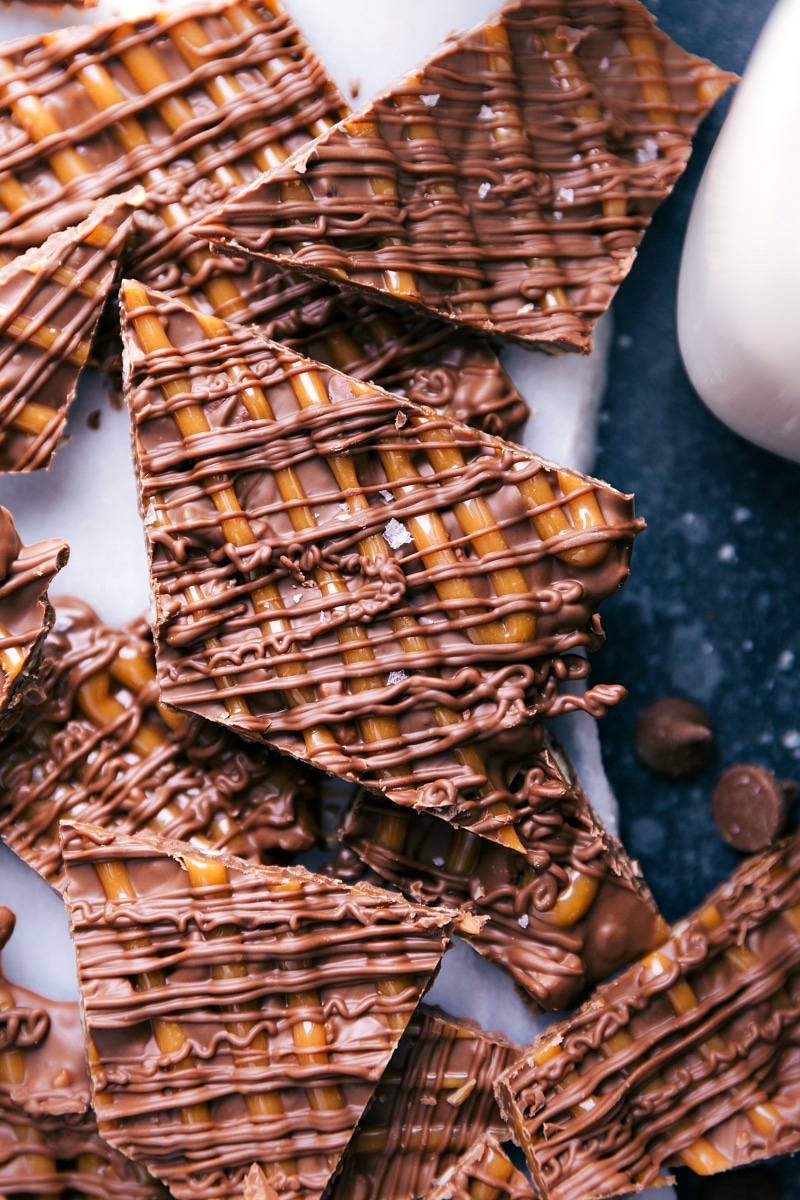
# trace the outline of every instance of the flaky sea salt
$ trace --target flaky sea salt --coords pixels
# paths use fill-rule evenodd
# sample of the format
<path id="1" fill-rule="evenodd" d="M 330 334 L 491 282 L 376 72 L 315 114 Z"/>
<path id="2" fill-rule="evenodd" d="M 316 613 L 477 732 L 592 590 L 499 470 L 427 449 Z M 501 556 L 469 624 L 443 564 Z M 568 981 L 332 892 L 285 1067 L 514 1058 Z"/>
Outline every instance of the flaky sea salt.
<path id="1" fill-rule="evenodd" d="M 412 543 L 413 538 L 409 531 L 401 522 L 394 518 L 392 518 L 387 525 L 385 531 L 386 540 L 392 549 L 399 549 L 402 545 Z"/>

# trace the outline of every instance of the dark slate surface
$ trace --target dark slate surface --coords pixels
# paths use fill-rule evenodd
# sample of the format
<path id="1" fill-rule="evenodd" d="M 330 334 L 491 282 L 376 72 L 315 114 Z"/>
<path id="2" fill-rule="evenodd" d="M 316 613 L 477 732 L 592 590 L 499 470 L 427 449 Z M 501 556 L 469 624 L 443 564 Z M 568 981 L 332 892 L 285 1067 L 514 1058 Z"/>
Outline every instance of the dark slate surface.
<path id="1" fill-rule="evenodd" d="M 709 792 L 721 768 L 738 761 L 765 764 L 783 778 L 800 778 L 800 570 L 800 467 L 759 450 L 730 432 L 708 412 L 690 385 L 678 353 L 675 322 L 675 300 L 682 243 L 694 193 L 728 105 L 725 100 L 702 127 L 689 168 L 670 200 L 659 210 L 632 273 L 615 302 L 616 333 L 608 390 L 601 415 L 597 473 L 621 489 L 636 492 L 637 509 L 649 526 L 637 541 L 629 583 L 602 613 L 608 642 L 595 659 L 594 679 L 623 681 L 630 697 L 601 724 L 605 767 L 620 801 L 622 836 L 630 852 L 638 858 L 667 919 L 680 917 L 728 874 L 740 858 L 719 839 L 710 815 Z M 712 717 L 718 740 L 716 757 L 708 768 L 688 782 L 672 783 L 655 779 L 635 760 L 632 733 L 638 711 L 662 695 L 682 693 L 702 704 Z M 648 0 L 664 29 L 689 49 L 741 73 L 773 0 Z M 680 1171 L 680 1198 L 732 1199 L 744 1194 L 776 1200 L 800 1195 L 800 1157 L 769 1169 L 769 1178 L 748 1172 L 712 1186 Z"/>

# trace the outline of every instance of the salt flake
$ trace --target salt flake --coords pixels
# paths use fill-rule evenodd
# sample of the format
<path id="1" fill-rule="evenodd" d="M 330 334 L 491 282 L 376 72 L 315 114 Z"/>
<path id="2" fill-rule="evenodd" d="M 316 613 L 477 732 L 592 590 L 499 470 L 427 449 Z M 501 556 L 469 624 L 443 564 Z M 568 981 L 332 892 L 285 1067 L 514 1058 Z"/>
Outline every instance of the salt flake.
<path id="1" fill-rule="evenodd" d="M 386 540 L 392 549 L 399 549 L 402 545 L 412 543 L 413 538 L 409 531 L 401 522 L 394 518 L 392 518 L 387 525 L 385 531 Z"/>
<path id="2" fill-rule="evenodd" d="M 482 182 L 478 189 L 478 196 L 482 199 L 486 197 L 491 190 L 492 185 L 488 182 Z"/>
<path id="3" fill-rule="evenodd" d="M 421 95 L 421 100 L 427 107 L 431 108 L 436 106 L 440 98 L 440 94 L 435 94 Z"/>

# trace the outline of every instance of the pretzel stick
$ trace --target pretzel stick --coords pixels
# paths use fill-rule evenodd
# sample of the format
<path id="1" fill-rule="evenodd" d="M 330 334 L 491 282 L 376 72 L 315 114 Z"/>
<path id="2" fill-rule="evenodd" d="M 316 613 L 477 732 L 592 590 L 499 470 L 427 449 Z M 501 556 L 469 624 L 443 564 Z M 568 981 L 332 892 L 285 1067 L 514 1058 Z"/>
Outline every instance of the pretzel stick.
<path id="1" fill-rule="evenodd" d="M 27 660 L 27 655 L 21 647 L 12 645 L 6 648 L 0 649 L 0 667 L 5 675 L 7 687 L 17 677 L 24 667 Z M 0 625 L 0 639 L 11 639 L 12 635 L 4 626 Z"/>
<path id="2" fill-rule="evenodd" d="M 493 1147 L 487 1144 L 479 1163 L 475 1165 L 482 1173 L 492 1179 L 496 1179 L 501 1185 L 508 1183 L 514 1172 L 514 1167 L 510 1160 Z M 477 1179 L 471 1182 L 469 1186 L 469 1196 L 474 1200 L 500 1200 L 506 1190 L 502 1187 L 495 1188 L 485 1181 Z"/>
<path id="3" fill-rule="evenodd" d="M 536 532 L 543 541 L 571 535 L 577 531 L 604 527 L 606 523 L 590 481 L 563 469 L 558 469 L 556 474 L 565 499 L 565 506 L 572 520 L 568 519 L 544 472 L 540 471 L 526 480 L 514 481 L 529 511 Z M 582 567 L 589 567 L 601 561 L 608 552 L 608 541 L 599 540 L 559 552 L 554 549 L 554 556 L 571 565 Z"/>
<path id="4" fill-rule="evenodd" d="M 499 145 L 510 140 L 515 141 L 525 137 L 525 127 L 518 107 L 510 98 L 490 107 L 495 123 L 490 132 L 490 139 Z M 494 50 L 489 56 L 490 70 L 500 73 L 514 74 L 514 62 L 507 31 L 500 19 L 494 24 L 486 25 L 483 31 L 484 41 Z M 569 308 L 569 300 L 563 287 L 556 285 L 545 290 L 541 302 L 541 309 L 557 307 Z M 527 260 L 528 265 L 534 268 L 556 269 L 558 265 L 555 258 L 535 256 Z M 519 219 L 540 219 L 541 213 L 533 206 L 528 210 L 516 214 Z"/>
<path id="5" fill-rule="evenodd" d="M 225 539 L 240 548 L 255 544 L 257 540 L 248 520 L 241 510 L 232 480 L 227 476 L 211 475 L 206 478 L 206 486 L 222 519 L 221 526 Z M 156 314 L 147 312 L 149 305 L 146 291 L 141 285 L 132 281 L 124 281 L 125 304 L 133 314 L 131 320 L 143 350 L 147 354 L 174 350 Z M 265 618 L 260 628 L 266 638 L 276 633 L 293 633 L 278 587 L 268 583 L 257 587 L 250 593 L 255 613 Z M 191 404 L 178 407 L 172 414 L 183 440 L 210 431 L 210 426 L 201 405 Z M 308 754 L 320 749 L 338 748 L 338 743 L 328 728 L 319 724 L 302 731 Z M 289 706 L 312 705 L 316 702 L 313 686 L 287 686 L 283 691 Z M 160 387 L 166 399 L 190 396 L 192 391 L 190 379 L 178 378 L 165 381 Z M 287 681 L 306 672 L 300 662 L 276 663 L 276 675 Z M 258 571 L 245 576 L 251 581 L 258 580 Z"/>
<path id="6" fill-rule="evenodd" d="M 443 153 L 447 153 L 445 144 L 434 121 L 429 118 L 421 120 L 418 117 L 406 124 L 407 137 L 412 141 L 424 141 L 436 143 Z M 441 179 L 426 185 L 426 194 L 432 198 L 435 205 L 437 198 L 455 198 L 460 201 L 460 194 L 451 179 Z M 456 306 L 465 314 L 487 314 L 488 306 L 484 301 L 472 300 Z M 404 106 L 419 107 L 420 101 L 418 95 L 412 93 L 408 95 L 394 97 L 394 103 L 397 108 Z M 462 276 L 456 275 L 455 280 L 455 293 L 474 288 L 475 284 Z M 418 75 L 409 77 L 409 85 L 422 85 L 422 79 Z M 468 261 L 463 265 L 476 269 L 477 265 L 475 261 Z"/>
<path id="7" fill-rule="evenodd" d="M 4 1085 L 19 1086 L 25 1083 L 27 1073 L 24 1051 L 13 1048 L 0 1052 L 0 1086 Z M 54 1176 L 57 1172 L 56 1162 L 49 1153 L 25 1153 L 24 1158 L 30 1175 Z M 44 1135 L 32 1126 L 20 1131 L 13 1124 L 7 1123 L 5 1129 L 17 1141 L 24 1141 L 42 1147 L 43 1151 L 47 1151 L 47 1144 Z M 16 1007 L 13 995 L 0 982 L 0 1014 Z M 47 1200 L 44 1191 L 41 1200 Z"/>

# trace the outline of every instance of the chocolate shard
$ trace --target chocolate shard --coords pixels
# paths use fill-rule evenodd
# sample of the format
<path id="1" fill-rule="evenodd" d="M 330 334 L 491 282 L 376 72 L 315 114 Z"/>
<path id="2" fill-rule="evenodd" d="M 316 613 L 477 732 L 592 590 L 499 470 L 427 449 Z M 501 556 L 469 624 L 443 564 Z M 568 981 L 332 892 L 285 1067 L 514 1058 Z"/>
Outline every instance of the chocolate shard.
<path id="1" fill-rule="evenodd" d="M 509 972 L 532 1010 L 562 1011 L 575 1004 L 586 990 L 663 941 L 668 932 L 635 862 L 628 860 L 620 843 L 602 828 L 562 751 L 548 740 L 523 768 L 530 785 L 530 814 L 514 826 L 527 856 L 428 816 L 403 810 L 376 794 L 361 794 L 341 835 L 369 867 L 417 901 L 455 908 L 462 915 L 456 930 L 475 951 Z"/>
<path id="2" fill-rule="evenodd" d="M 706 1176 L 800 1147 L 797 1074 L 798 1036 L 797 998 L 800 975 L 800 835 L 743 864 L 695 913 L 675 926 L 668 941 L 612 982 L 602 986 L 572 1018 L 548 1030 L 497 1082 L 498 1101 L 525 1152 L 542 1200 L 587 1200 L 637 1192 L 668 1180 L 668 1166 L 682 1164 Z"/>
<path id="3" fill-rule="evenodd" d="M 734 78 L 684 51 L 656 28 L 648 9 L 636 1 L 578 0 L 570 5 L 513 0 L 479 28 L 447 43 L 423 66 L 241 192 L 198 223 L 198 230 L 225 252 L 244 253 L 435 312 L 440 317 L 529 344 L 581 350 L 591 348 L 590 332 L 629 270 L 653 212 L 683 172 L 698 123 Z"/>
<path id="4" fill-rule="evenodd" d="M 400 895 L 364 885 L 352 887 L 297 868 L 257 867 L 220 852 L 208 853 L 150 835 L 126 836 L 71 822 L 62 822 L 67 899 L 76 950 L 86 1027 L 96 1052 L 91 1062 L 95 1108 L 101 1135 L 167 1185 L 175 1197 L 242 1197 L 253 1164 L 257 1164 L 277 1197 L 319 1198 L 414 1009 L 437 969 L 451 930 L 452 914 L 408 904 Z"/>
<path id="5" fill-rule="evenodd" d="M 482 1134 L 489 1131 L 501 1137 L 508 1135 L 494 1099 L 493 1083 L 519 1053 L 519 1048 L 502 1036 L 484 1031 L 479 1025 L 421 1006 L 411 1021 L 342 1160 L 341 1169 L 326 1194 L 325 1200 L 363 1200 L 367 1197 L 378 1197 L 382 1200 L 416 1200 Z"/>
<path id="6" fill-rule="evenodd" d="M 358 364 L 366 376 L 404 384 L 409 392 L 471 412 L 494 432 L 513 432 L 528 411 L 490 347 L 474 336 L 454 336 L 440 324 L 411 315 L 397 318 L 366 303 L 340 300 L 336 288 L 282 274 L 272 264 L 237 262 L 209 250 L 208 240 L 194 232 L 193 224 L 239 186 L 249 183 L 340 119 L 348 110 L 342 96 L 288 14 L 277 4 L 200 0 L 172 12 L 57 31 L 8 43 L 0 53 L 0 176 L 5 181 L 0 212 L 0 254 L 39 244 L 49 233 L 83 219 L 97 199 L 138 183 L 146 189 L 148 214 L 129 272 L 201 309 L 243 321 L 279 322 L 284 331 L 277 340 L 321 338 L 335 366 Z M 427 347 L 412 366 L 408 347 Z M 320 313 L 330 331 L 320 333 Z"/>
<path id="7" fill-rule="evenodd" d="M 313 844 L 319 824 L 319 795 L 312 772 L 264 747 L 248 744 L 234 734 L 194 716 L 176 714 L 159 703 L 151 631 L 143 618 L 117 630 L 104 625 L 88 606 L 72 597 L 57 598 L 58 624 L 45 643 L 43 654 L 48 663 L 41 701 L 26 713 L 11 737 L 0 746 L 0 837 L 58 890 L 64 887 L 64 876 L 57 822 L 69 816 L 130 834 L 145 828 L 207 848 L 224 849 L 250 861 L 275 862 L 282 854 L 303 852 Z"/>
<path id="8" fill-rule="evenodd" d="M 511 826 L 529 805 L 518 767 L 541 744 L 540 718 L 579 707 L 600 715 L 624 693 L 616 685 L 588 687 L 581 696 L 561 691 L 562 681 L 585 678 L 589 664 L 573 651 L 595 648 L 603 638 L 596 610 L 625 581 L 633 537 L 643 524 L 633 516 L 632 501 L 609 487 L 316 364 L 233 325 L 195 313 L 128 280 L 123 287 L 128 386 L 156 606 L 158 669 L 164 702 L 231 726 L 331 772 L 383 791 L 399 804 L 429 809 L 523 850 Z"/>
<path id="9" fill-rule="evenodd" d="M 56 538 L 24 547 L 16 531 L 11 513 L 0 505 L 0 736 L 13 728 L 27 708 L 41 698 L 42 646 L 56 616 L 48 598 L 48 588 L 59 571 L 65 566 L 69 556 L 69 546 Z"/>
<path id="10" fill-rule="evenodd" d="M 132 1164 L 99 1137 L 93 1116 L 87 1111 L 90 1095 L 85 1038 L 77 1003 L 51 1001 L 6 980 L 0 970 L 0 1194 L 9 1200 L 24 1196 L 57 1197 L 91 1196 L 101 1200 L 166 1200 L 167 1193 L 141 1169 Z M 0 905 L 0 950 L 13 932 L 15 917 L 10 910 Z"/>
<path id="11" fill-rule="evenodd" d="M 468 1150 L 451 1168 L 444 1173 L 439 1183 L 426 1194 L 423 1200 L 538 1200 L 530 1182 L 523 1172 L 516 1167 L 495 1138 L 488 1134 Z"/>
<path id="12" fill-rule="evenodd" d="M 63 432 L 81 372 L 90 359 L 93 338 L 116 277 L 118 260 L 128 238 L 133 210 L 145 200 L 140 188 L 130 193 L 101 202 L 81 224 L 62 233 L 54 233 L 44 244 L 10 260 L 0 270 L 0 471 L 28 471 L 48 466 Z"/>

